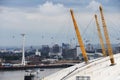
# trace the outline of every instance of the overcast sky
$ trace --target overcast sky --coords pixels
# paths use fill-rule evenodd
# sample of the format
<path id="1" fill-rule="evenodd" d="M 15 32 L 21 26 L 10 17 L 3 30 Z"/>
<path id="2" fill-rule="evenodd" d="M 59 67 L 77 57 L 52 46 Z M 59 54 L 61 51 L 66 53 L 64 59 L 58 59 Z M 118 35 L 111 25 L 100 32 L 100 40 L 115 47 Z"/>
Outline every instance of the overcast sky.
<path id="1" fill-rule="evenodd" d="M 27 34 L 26 35 L 26 45 L 29 46 L 33 45 L 52 44 L 66 42 L 70 43 L 75 43 L 76 39 L 73 24 L 69 10 L 71 7 L 74 11 L 74 14 L 78 24 L 81 34 L 83 37 L 84 42 L 86 41 L 84 40 L 88 40 L 92 43 L 97 42 L 99 42 L 97 35 L 96 26 L 94 18 L 94 16 L 95 12 L 98 16 L 99 21 L 102 30 L 102 28 L 99 11 L 99 5 L 102 5 L 104 10 L 104 13 L 108 28 L 110 34 L 111 42 L 118 42 L 117 38 L 119 38 L 120 31 L 119 27 L 120 23 L 120 0 L 0 0 L 0 46 L 20 46 L 22 42 L 22 38 L 20 34 L 23 33 Z M 74 39 L 75 37 L 75 41 Z"/>

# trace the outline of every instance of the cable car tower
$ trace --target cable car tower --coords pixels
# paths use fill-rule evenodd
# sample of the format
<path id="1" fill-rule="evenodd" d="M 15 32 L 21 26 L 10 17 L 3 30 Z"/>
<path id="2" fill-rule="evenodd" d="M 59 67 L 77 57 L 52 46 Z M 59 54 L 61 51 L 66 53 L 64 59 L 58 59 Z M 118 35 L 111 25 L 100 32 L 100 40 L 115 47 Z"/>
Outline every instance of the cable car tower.
<path id="1" fill-rule="evenodd" d="M 24 47 L 25 39 L 25 34 L 21 34 L 22 38 L 23 37 L 22 50 L 22 61 L 21 63 L 24 67 L 25 65 L 25 51 Z"/>

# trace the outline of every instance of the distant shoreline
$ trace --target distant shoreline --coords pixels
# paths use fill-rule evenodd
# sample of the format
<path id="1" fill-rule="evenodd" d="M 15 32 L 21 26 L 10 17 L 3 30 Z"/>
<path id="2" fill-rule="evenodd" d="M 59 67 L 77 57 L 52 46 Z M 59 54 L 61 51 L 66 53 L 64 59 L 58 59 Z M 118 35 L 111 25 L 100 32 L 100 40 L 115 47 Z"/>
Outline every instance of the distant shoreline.
<path id="1" fill-rule="evenodd" d="M 32 65 L 22 66 L 18 66 L 4 67 L 0 67 L 0 71 L 6 71 L 19 70 L 24 70 L 38 68 L 66 68 L 74 65 L 70 64 L 52 64 L 50 65 L 39 65 L 41 66 L 37 65 L 37 66 L 34 65 L 30 66 Z"/>

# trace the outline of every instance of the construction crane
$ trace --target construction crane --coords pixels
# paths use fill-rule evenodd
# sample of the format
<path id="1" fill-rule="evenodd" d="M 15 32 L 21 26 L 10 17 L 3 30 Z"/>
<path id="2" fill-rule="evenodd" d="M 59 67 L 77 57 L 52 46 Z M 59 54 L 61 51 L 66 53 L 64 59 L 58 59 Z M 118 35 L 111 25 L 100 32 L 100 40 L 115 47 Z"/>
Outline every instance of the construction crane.
<path id="1" fill-rule="evenodd" d="M 100 28 L 100 26 L 98 22 L 97 15 L 95 13 L 95 19 L 97 28 L 98 34 L 100 41 L 100 43 L 102 50 L 103 55 L 105 58 L 106 54 L 106 53 L 103 40 L 102 35 Z"/>
<path id="2" fill-rule="evenodd" d="M 103 27 L 104 31 L 104 35 L 105 37 L 108 50 L 108 53 L 110 57 L 111 65 L 114 65 L 115 63 L 113 55 L 112 47 L 111 46 L 109 37 L 107 28 L 106 23 L 104 18 L 102 6 L 99 7 L 99 8 L 101 16 Z"/>
<path id="3" fill-rule="evenodd" d="M 73 10 L 71 8 L 70 11 L 72 18 L 74 26 L 78 40 L 78 42 L 80 46 L 80 48 L 82 52 L 83 57 L 86 63 L 88 63 L 88 59 L 85 49 L 82 39 L 81 35 L 80 34 L 80 30 L 79 32 L 78 26 L 74 17 Z"/>

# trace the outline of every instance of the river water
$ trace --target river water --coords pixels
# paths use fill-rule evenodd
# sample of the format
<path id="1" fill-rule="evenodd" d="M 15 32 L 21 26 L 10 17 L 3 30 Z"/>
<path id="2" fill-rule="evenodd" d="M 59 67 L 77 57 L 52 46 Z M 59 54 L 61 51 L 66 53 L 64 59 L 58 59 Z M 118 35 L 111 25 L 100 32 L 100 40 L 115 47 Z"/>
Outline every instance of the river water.
<path id="1" fill-rule="evenodd" d="M 26 74 L 25 70 L 20 70 L 22 71 L 0 71 L 0 80 L 24 80 L 24 75 Z M 54 69 L 43 69 L 43 71 L 40 71 L 40 69 L 36 69 L 34 70 L 38 71 L 40 72 L 36 75 L 36 79 L 34 80 L 38 80 L 45 77 L 58 71 L 64 69 L 62 68 L 56 68 Z"/>

